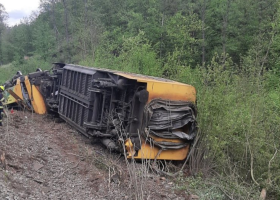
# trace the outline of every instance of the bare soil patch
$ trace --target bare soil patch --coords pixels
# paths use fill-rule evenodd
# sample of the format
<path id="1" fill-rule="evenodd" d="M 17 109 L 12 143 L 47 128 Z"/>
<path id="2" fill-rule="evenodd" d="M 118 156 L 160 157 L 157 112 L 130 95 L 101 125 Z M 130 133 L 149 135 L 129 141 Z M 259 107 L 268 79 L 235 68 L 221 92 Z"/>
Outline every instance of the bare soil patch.
<path id="1" fill-rule="evenodd" d="M 149 172 L 145 174 L 141 174 L 141 169 L 144 165 L 140 163 L 127 164 L 123 156 L 119 154 L 110 152 L 102 146 L 96 143 L 92 144 L 90 140 L 65 123 L 55 123 L 56 120 L 46 115 L 39 115 L 26 112 L 17 111 L 13 114 L 9 114 L 9 118 L 4 119 L 4 127 L 0 128 L 0 199 L 59 199 L 63 200 L 74 199 L 80 200 L 101 199 L 135 199 L 141 197 L 141 199 L 189 199 L 185 193 L 174 193 L 174 180 L 170 180 Z M 133 180 L 129 174 L 133 171 L 127 167 L 134 167 L 133 173 L 137 173 L 137 180 Z"/>

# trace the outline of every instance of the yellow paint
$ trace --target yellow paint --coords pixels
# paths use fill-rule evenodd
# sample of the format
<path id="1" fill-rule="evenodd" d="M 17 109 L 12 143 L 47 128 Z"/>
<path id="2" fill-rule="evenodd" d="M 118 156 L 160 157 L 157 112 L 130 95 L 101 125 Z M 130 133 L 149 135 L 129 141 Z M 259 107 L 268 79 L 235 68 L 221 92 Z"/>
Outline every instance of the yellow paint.
<path id="1" fill-rule="evenodd" d="M 149 97 L 148 101 L 150 102 L 153 99 L 159 98 L 167 100 L 188 101 L 195 102 L 196 98 L 196 91 L 194 87 L 190 85 L 170 80 L 151 77 L 148 76 L 128 74 L 124 73 L 115 73 L 118 75 L 131 79 L 137 80 L 138 82 L 142 82 L 147 83 L 147 90 L 149 93 Z"/>
<path id="2" fill-rule="evenodd" d="M 190 85 L 177 82 L 171 80 L 163 79 L 140 75 L 135 74 L 131 74 L 119 72 L 114 72 L 115 74 L 147 84 L 147 90 L 149 93 L 149 97 L 148 102 L 154 99 L 159 98 L 167 100 L 184 101 L 188 101 L 195 102 L 196 98 L 196 91 L 194 87 Z M 184 160 L 189 152 L 189 145 L 183 148 L 174 150 L 175 149 L 160 151 L 158 147 L 151 146 L 147 144 L 142 141 L 141 149 L 136 153 L 129 138 L 125 143 L 126 149 L 128 154 L 128 158 L 143 159 L 152 159 L 177 160 Z M 31 96 L 31 85 L 27 77 L 25 77 L 25 83 L 34 109 L 36 113 L 43 114 L 46 112 L 46 107 L 42 96 L 39 91 L 37 87 L 32 86 L 33 94 L 33 99 Z M 19 80 L 18 78 L 14 91 L 22 100 L 23 98 Z M 168 141 L 176 143 L 183 142 L 179 139 L 167 139 L 156 137 L 152 137 L 156 141 Z"/>
<path id="3" fill-rule="evenodd" d="M 15 98 L 6 91 L 8 90 L 5 90 L 4 94 L 6 97 L 6 103 L 3 104 L 6 105 L 12 104 L 17 102 Z M 14 91 L 14 87 L 12 88 L 8 88 L 11 89 L 13 91 Z"/>
<path id="4" fill-rule="evenodd" d="M 147 90 L 149 93 L 148 103 L 149 102 L 154 99 L 161 98 L 159 99 L 178 101 L 189 101 L 195 103 L 196 99 L 196 91 L 194 87 L 190 85 L 181 83 L 175 81 L 147 76 L 119 72 L 114 74 L 122 76 L 126 78 L 137 80 L 139 82 L 147 83 Z M 189 145 L 183 148 L 175 150 L 173 149 L 161 151 L 157 158 L 156 157 L 160 150 L 158 147 L 153 147 L 148 144 L 142 143 L 141 148 L 136 156 L 136 153 L 133 149 L 133 145 L 129 139 L 125 145 L 126 145 L 126 149 L 128 153 L 128 158 L 143 159 L 155 159 L 174 160 L 181 160 L 185 159 L 189 151 Z M 176 143 L 181 142 L 183 141 L 179 139 L 167 139 L 156 137 L 152 137 L 156 141 L 167 141 Z"/>
<path id="5" fill-rule="evenodd" d="M 36 86 L 30 84 L 30 82 L 27 75 L 26 77 L 25 75 L 25 85 L 30 99 L 35 113 L 40 114 L 45 114 L 47 110 L 46 107 L 43 97 Z M 32 91 L 31 89 L 32 86 Z"/>
<path id="6" fill-rule="evenodd" d="M 23 98 L 22 91 L 20 83 L 20 79 L 18 78 L 15 86 L 13 91 L 14 91 L 15 94 L 19 97 L 20 97 L 21 100 L 23 100 Z"/>
<path id="7" fill-rule="evenodd" d="M 139 82 L 151 82 L 172 83 L 183 85 L 187 85 L 186 84 L 178 82 L 172 80 L 166 79 L 156 77 L 148 76 L 139 74 L 135 74 L 120 72 L 116 72 L 118 73 L 114 73 L 120 76 L 127 77 L 125 78 L 137 80 Z"/>
<path id="8" fill-rule="evenodd" d="M 184 160 L 186 157 L 189 151 L 189 145 L 180 149 L 168 150 L 164 150 L 158 155 L 157 155 L 160 150 L 158 147 L 153 147 L 146 143 L 142 143 L 141 148 L 138 152 L 139 153 L 136 153 L 130 140 L 129 138 L 125 143 L 126 150 L 128 154 L 127 156 L 130 160 L 131 158 L 138 159 L 149 159 L 168 160 Z"/>
<path id="9" fill-rule="evenodd" d="M 175 83 L 155 82 L 147 82 L 147 90 L 149 93 L 149 101 L 153 100 L 154 99 L 159 98 L 167 100 L 180 101 L 188 101 L 195 102 L 196 96 L 196 91 L 194 87 L 189 85 L 183 85 Z"/>

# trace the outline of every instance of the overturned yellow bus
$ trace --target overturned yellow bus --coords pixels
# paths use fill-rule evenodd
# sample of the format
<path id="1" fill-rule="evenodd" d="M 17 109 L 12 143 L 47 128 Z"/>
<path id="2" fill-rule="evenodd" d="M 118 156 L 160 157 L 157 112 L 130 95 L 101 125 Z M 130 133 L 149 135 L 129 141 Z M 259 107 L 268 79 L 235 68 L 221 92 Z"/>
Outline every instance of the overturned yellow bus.
<path id="1" fill-rule="evenodd" d="M 22 107 L 28 108 L 39 114 L 44 114 L 47 112 L 54 112 L 80 132 L 89 137 L 97 139 L 106 146 L 112 150 L 121 151 L 125 150 L 127 154 L 128 158 L 145 159 L 184 160 L 188 154 L 190 145 L 197 133 L 196 110 L 195 102 L 196 100 L 196 91 L 193 86 L 166 79 L 116 71 L 96 68 L 92 68 L 69 64 L 55 63 L 51 72 L 39 70 L 26 76 L 21 76 L 17 78 L 13 85 L 13 89 L 7 89 L 16 102 L 20 103 Z"/>

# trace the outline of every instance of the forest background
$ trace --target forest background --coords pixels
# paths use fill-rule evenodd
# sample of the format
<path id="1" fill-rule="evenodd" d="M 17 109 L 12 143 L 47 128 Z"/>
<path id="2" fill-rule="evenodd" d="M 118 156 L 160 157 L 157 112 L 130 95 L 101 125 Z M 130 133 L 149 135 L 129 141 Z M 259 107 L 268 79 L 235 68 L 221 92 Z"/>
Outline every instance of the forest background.
<path id="1" fill-rule="evenodd" d="M 18 25 L 9 28 L 6 23 L 7 15 L 4 6 L 0 4 L 0 71 L 0 84 L 4 82 L 19 70 L 24 74 L 31 72 L 37 68 L 50 69 L 52 62 L 62 62 L 113 69 L 167 78 L 194 85 L 197 90 L 198 123 L 200 128 L 199 143 L 189 165 L 190 177 L 179 177 L 176 185 L 179 189 L 197 193 L 201 199 L 258 199 L 261 190 L 267 191 L 267 199 L 280 199 L 280 193 L 280 86 L 279 82 L 280 78 L 280 9 L 279 0 L 143 0 L 41 0 L 40 11 L 26 18 Z"/>

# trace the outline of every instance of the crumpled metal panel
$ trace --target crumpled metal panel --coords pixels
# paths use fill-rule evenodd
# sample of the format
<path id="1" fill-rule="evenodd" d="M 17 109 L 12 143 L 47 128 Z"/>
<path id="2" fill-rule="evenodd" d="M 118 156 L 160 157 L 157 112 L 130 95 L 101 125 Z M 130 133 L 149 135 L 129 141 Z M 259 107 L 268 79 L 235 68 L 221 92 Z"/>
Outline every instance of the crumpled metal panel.
<path id="1" fill-rule="evenodd" d="M 181 148 L 189 144 L 189 140 L 193 140 L 197 133 L 196 110 L 195 106 L 192 102 L 178 101 L 173 101 L 158 99 L 153 99 L 145 108 L 145 115 L 144 119 L 146 128 L 145 136 L 153 140 L 154 144 L 161 147 L 165 149 L 176 149 Z M 182 142 L 160 141 L 154 140 L 153 135 L 159 138 L 170 139 L 182 139 Z"/>

